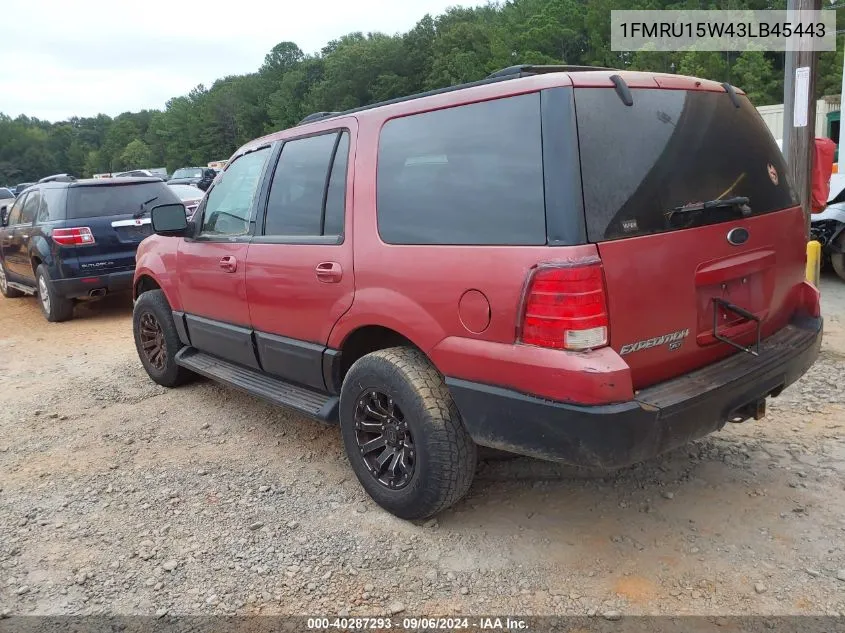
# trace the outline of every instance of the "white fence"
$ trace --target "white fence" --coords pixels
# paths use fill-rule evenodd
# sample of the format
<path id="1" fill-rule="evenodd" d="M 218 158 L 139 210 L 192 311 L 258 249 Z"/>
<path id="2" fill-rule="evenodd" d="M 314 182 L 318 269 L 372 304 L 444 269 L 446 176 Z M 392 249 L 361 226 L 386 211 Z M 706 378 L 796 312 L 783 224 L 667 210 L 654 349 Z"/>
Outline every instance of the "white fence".
<path id="1" fill-rule="evenodd" d="M 757 109 L 775 139 L 781 140 L 783 136 L 784 108 L 783 104 L 774 105 L 760 106 Z M 816 106 L 815 137 L 826 137 L 827 113 L 834 111 L 838 111 L 840 108 L 838 101 L 833 101 L 824 98 L 817 100 Z"/>

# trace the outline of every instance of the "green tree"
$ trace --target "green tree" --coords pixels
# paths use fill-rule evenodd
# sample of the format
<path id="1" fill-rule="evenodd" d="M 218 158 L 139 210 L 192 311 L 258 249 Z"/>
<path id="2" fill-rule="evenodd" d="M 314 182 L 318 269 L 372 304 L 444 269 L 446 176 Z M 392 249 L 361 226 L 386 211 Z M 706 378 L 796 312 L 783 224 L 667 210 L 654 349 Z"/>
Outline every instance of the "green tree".
<path id="1" fill-rule="evenodd" d="M 779 83 L 775 80 L 771 62 L 762 51 L 744 51 L 737 58 L 732 69 L 733 83 L 742 87 L 753 104 L 762 105 L 777 103 L 782 99 L 783 95 L 778 93 Z"/>
<path id="2" fill-rule="evenodd" d="M 144 141 L 136 138 L 127 144 L 120 156 L 120 160 L 124 169 L 143 169 L 151 166 L 151 153 L 149 148 Z"/>
<path id="3" fill-rule="evenodd" d="M 669 53 L 645 51 L 635 53 L 611 51 L 610 18 L 613 9 L 783 9 L 785 0 L 510 0 L 469 8 L 453 7 L 438 15 L 425 15 L 404 34 L 348 33 L 331 40 L 317 54 L 305 54 L 294 41 L 276 43 L 255 73 L 220 78 L 209 87 L 198 85 L 187 94 L 172 97 L 163 109 L 123 113 L 113 118 L 103 114 L 52 123 L 23 115 L 13 119 L 0 113 L 0 181 L 6 184 L 37 179 L 50 173 L 65 172 L 82 175 L 140 167 L 165 166 L 170 170 L 225 158 L 247 140 L 294 125 L 311 112 L 344 110 L 426 90 L 485 78 L 490 72 L 515 64 L 579 64 L 692 75 L 740 86 L 757 106 L 783 101 L 784 54 L 755 51 L 732 53 L 690 51 Z M 840 93 L 845 36 L 838 36 L 838 51 L 821 53 L 816 82 L 816 96 Z M 837 29 L 845 29 L 845 10 L 837 12 Z"/>

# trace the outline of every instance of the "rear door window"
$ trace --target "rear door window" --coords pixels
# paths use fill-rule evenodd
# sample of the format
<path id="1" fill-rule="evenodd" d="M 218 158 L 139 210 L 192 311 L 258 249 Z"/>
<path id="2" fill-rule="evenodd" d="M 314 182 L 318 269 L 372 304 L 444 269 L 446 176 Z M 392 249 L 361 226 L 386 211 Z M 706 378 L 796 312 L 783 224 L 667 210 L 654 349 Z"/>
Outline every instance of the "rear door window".
<path id="1" fill-rule="evenodd" d="M 179 203 L 179 198 L 173 194 L 163 182 L 150 182 L 148 183 L 137 183 L 97 185 L 69 187 L 68 194 L 67 219 L 80 219 L 139 213 L 144 203 L 148 203 L 148 207 L 162 204 Z"/>
<path id="2" fill-rule="evenodd" d="M 268 200 L 264 234 L 279 236 L 337 236 L 342 234 L 343 228 L 344 199 L 346 172 L 346 157 L 348 153 L 348 132 L 333 132 L 286 142 L 275 170 Z"/>
<path id="3" fill-rule="evenodd" d="M 539 92 L 418 114 L 388 121 L 381 131 L 378 160 L 377 209 L 379 233 L 385 242 L 396 244 L 536 245 L 546 243 L 545 209 Z"/>
<path id="4" fill-rule="evenodd" d="M 686 205 L 742 197 L 748 198 L 746 215 L 758 215 L 794 206 L 798 203 L 788 182 L 784 157 L 756 110 L 744 96 L 738 95 L 742 107 L 736 108 L 726 93 L 676 90 L 633 90 L 633 106 L 625 106 L 613 89 L 583 88 L 575 91 L 586 220 L 589 240 L 595 242 L 693 227 L 743 217 L 735 207 L 709 209 L 692 213 L 673 213 Z"/>
<path id="5" fill-rule="evenodd" d="M 323 233 L 327 235 L 344 235 L 344 224 L 349 146 L 349 132 L 342 133 L 337 146 L 326 198 Z"/>

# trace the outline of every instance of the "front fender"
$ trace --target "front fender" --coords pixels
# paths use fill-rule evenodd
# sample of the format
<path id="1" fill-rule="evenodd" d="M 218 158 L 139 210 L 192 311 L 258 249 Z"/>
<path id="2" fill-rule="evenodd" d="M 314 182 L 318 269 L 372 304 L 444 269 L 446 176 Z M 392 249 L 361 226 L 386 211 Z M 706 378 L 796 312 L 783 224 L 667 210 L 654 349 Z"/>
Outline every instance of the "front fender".
<path id="1" fill-rule="evenodd" d="M 136 256 L 136 265 L 133 283 L 133 296 L 136 296 L 136 291 L 139 281 L 144 277 L 149 277 L 162 289 L 173 311 L 182 311 L 182 306 L 178 283 L 177 264 L 178 240 L 171 238 L 162 238 L 154 235 L 143 240 L 139 246 Z"/>

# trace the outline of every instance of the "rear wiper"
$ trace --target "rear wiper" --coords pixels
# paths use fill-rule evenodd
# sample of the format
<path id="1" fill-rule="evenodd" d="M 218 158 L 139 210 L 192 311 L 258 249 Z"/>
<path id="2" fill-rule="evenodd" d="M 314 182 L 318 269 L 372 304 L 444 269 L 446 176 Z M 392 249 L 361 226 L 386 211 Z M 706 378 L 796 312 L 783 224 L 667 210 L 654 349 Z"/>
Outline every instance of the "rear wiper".
<path id="1" fill-rule="evenodd" d="M 748 204 L 751 200 L 743 195 L 730 198 L 713 200 L 709 201 L 694 203 L 676 207 L 665 213 L 667 222 L 671 222 L 672 218 L 678 215 L 699 213 L 711 209 L 734 209 L 739 212 L 742 217 L 751 216 L 752 210 Z"/>
<path id="2" fill-rule="evenodd" d="M 136 219 L 140 218 L 148 212 L 147 205 L 152 202 L 158 199 L 158 195 L 142 203 L 140 207 L 140 210 L 133 215 L 133 218 Z"/>

